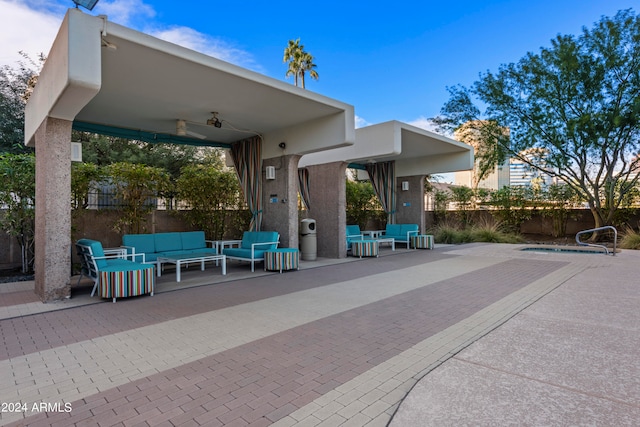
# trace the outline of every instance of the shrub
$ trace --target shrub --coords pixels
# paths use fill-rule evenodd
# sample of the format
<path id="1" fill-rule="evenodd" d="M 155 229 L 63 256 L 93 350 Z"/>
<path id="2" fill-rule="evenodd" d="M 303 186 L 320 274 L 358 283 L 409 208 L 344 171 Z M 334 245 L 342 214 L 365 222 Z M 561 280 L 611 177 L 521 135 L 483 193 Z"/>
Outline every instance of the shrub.
<path id="1" fill-rule="evenodd" d="M 640 233 L 637 232 L 631 229 L 627 229 L 623 234 L 620 243 L 620 247 L 624 249 L 632 249 L 636 250 L 640 249 Z"/>
<path id="2" fill-rule="evenodd" d="M 449 244 L 456 244 L 476 242 L 499 243 L 520 243 L 523 239 L 518 235 L 503 231 L 501 223 L 489 220 L 485 220 L 469 228 L 462 229 L 450 224 L 443 224 L 434 228 L 432 232 L 435 242 Z"/>

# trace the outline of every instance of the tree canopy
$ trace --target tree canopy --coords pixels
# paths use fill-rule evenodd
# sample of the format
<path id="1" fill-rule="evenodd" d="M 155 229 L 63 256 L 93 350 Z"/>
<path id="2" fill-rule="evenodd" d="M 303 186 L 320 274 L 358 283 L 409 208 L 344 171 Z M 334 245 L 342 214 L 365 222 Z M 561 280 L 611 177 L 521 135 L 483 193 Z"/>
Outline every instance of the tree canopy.
<path id="1" fill-rule="evenodd" d="M 24 145 L 24 111 L 26 102 L 34 85 L 40 67 L 44 60 L 44 56 L 40 56 L 38 60 L 40 65 L 23 54 L 25 61 L 19 61 L 16 68 L 7 65 L 0 67 L 0 153 L 26 153 L 34 151 Z"/>
<path id="2" fill-rule="evenodd" d="M 580 35 L 559 35 L 537 53 L 528 53 L 518 62 L 500 66 L 498 71 L 481 73 L 478 80 L 470 88 L 458 86 L 449 89 L 451 96 L 436 120 L 441 129 L 452 131 L 466 122 L 488 123 L 509 129 L 509 139 L 488 139 L 500 148 L 536 169 L 542 169 L 547 173 L 565 183 L 589 204 L 597 227 L 611 224 L 616 210 L 638 182 L 640 169 L 638 115 L 640 111 L 640 18 L 631 10 L 624 10 L 611 17 L 603 17 L 589 29 L 585 27 Z M 483 114 L 474 102 L 487 108 Z"/>
<path id="3" fill-rule="evenodd" d="M 294 76 L 294 83 L 297 87 L 300 84 L 303 89 L 305 88 L 305 76 L 307 72 L 311 78 L 318 80 L 319 76 L 316 70 L 317 65 L 314 62 L 314 57 L 304 50 L 304 46 L 300 44 L 300 40 L 299 38 L 295 40 L 289 40 L 287 47 L 284 50 L 283 62 L 288 63 L 288 69 L 285 75 L 288 77 L 292 75 Z"/>

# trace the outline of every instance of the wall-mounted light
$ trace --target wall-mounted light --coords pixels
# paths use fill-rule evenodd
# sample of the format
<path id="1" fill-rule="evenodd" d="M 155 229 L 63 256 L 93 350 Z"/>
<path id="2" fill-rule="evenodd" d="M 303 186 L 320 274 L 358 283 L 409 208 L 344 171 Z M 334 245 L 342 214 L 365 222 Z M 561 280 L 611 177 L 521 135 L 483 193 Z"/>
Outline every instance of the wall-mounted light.
<path id="1" fill-rule="evenodd" d="M 409 189 L 409 182 L 407 181 L 402 181 L 401 186 L 402 191 L 408 191 Z"/>
<path id="2" fill-rule="evenodd" d="M 221 128 L 222 126 L 222 122 L 218 119 L 217 114 L 218 116 L 218 112 L 212 112 L 212 118 L 208 119 L 206 123 L 208 124 L 206 125 L 214 126 L 217 128 Z"/>
<path id="3" fill-rule="evenodd" d="M 71 161 L 80 162 L 82 162 L 82 143 L 80 142 L 71 142 Z"/>
<path id="4" fill-rule="evenodd" d="M 282 150 L 286 149 L 286 143 L 284 142 L 282 142 L 278 144 L 279 148 L 284 149 Z"/>
<path id="5" fill-rule="evenodd" d="M 274 180 L 276 179 L 276 175 L 275 168 L 274 166 L 266 166 L 265 171 L 265 175 L 267 180 Z"/>

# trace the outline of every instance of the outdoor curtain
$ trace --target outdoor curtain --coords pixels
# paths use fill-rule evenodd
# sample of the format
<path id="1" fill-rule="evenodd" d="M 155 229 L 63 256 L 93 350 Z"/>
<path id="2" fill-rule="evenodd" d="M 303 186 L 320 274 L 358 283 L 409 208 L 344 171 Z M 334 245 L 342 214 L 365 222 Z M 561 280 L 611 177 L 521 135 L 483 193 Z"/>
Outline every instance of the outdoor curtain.
<path id="1" fill-rule="evenodd" d="M 387 221 L 390 225 L 395 223 L 396 204 L 395 177 L 395 161 L 367 164 L 366 169 L 368 173 L 375 192 L 379 199 L 383 209 L 387 215 Z"/>
<path id="2" fill-rule="evenodd" d="M 251 138 L 233 143 L 230 150 L 240 184 L 244 194 L 245 200 L 252 216 L 250 224 L 249 231 L 260 231 L 262 223 L 263 204 L 262 195 L 262 156 L 261 152 L 262 142 L 261 137 L 256 136 Z"/>
<path id="3" fill-rule="evenodd" d="M 298 186 L 300 196 L 304 206 L 306 209 L 310 209 L 309 190 L 309 174 L 308 169 L 304 168 L 300 168 L 298 171 L 298 180 L 299 188 Z"/>

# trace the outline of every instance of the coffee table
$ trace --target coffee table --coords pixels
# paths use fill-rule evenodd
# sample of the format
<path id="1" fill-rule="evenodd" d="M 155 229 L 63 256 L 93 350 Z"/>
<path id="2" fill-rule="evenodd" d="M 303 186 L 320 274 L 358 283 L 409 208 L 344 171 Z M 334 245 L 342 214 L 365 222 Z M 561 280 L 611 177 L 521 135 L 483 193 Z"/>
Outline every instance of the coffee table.
<path id="1" fill-rule="evenodd" d="M 378 243 L 389 243 L 389 244 L 391 247 L 392 251 L 395 251 L 395 239 L 393 238 L 386 238 L 382 236 L 383 237 L 378 237 L 374 239 L 378 241 Z"/>
<path id="2" fill-rule="evenodd" d="M 222 275 L 226 275 L 226 255 L 216 255 L 204 253 L 198 254 L 198 253 L 180 255 L 170 256 L 157 257 L 157 276 L 160 277 L 163 263 L 176 264 L 176 281 L 181 282 L 181 266 L 184 264 L 200 262 L 202 271 L 205 271 L 205 262 L 210 261 L 216 261 L 216 265 L 220 260 L 221 262 Z"/>

